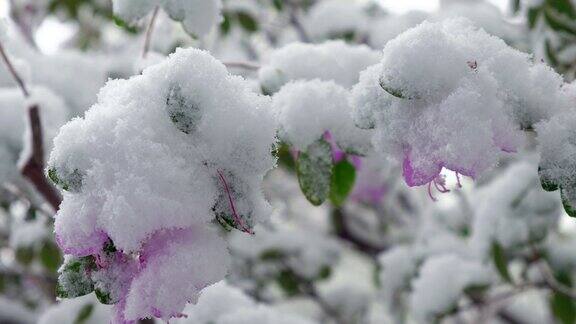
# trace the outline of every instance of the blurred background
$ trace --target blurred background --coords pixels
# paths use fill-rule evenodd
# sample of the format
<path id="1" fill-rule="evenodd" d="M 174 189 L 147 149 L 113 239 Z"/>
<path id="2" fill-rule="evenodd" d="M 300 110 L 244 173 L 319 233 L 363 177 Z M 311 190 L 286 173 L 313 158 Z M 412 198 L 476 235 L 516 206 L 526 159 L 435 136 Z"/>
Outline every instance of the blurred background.
<path id="1" fill-rule="evenodd" d="M 478 222 L 479 206 L 492 203 L 504 179 L 533 176 L 516 167 L 519 160 L 536 161 L 533 144 L 515 158 L 505 159 L 483 180 L 458 179 L 452 172 L 444 172 L 449 193 L 436 195 L 438 202 L 432 202 L 424 188 L 408 188 L 401 178 L 400 166 L 377 157 L 363 159 L 351 196 L 342 206 L 312 206 L 301 193 L 294 171 L 294 160 L 286 146 L 279 147 L 280 166 L 265 178 L 265 192 L 275 210 L 271 224 L 256 229 L 258 234 L 251 238 L 233 231 L 228 234 L 233 261 L 232 271 L 226 281 L 208 289 L 197 305 L 186 308 L 187 318 L 175 319 L 173 323 L 411 323 L 414 305 L 409 302 L 419 270 L 428 258 L 444 254 L 458 254 Z M 380 52 L 391 39 L 424 21 L 436 21 L 463 16 L 511 46 L 549 64 L 570 83 L 576 76 L 576 2 L 569 0 L 356 0 L 223 0 L 222 21 L 208 37 L 198 38 L 187 34 L 179 24 L 160 11 L 151 30 L 148 52 L 142 52 L 151 16 L 131 25 L 113 14 L 110 0 L 0 0 L 0 16 L 6 20 L 8 35 L 1 39 L 18 71 L 29 84 L 43 89 L 51 99 L 46 113 L 48 139 L 52 138 L 65 121 L 81 115 L 95 102 L 98 91 L 109 78 L 129 78 L 173 52 L 178 47 L 205 48 L 229 67 L 230 72 L 245 77 L 258 92 L 267 86 L 258 76 L 258 68 L 267 64 L 277 49 L 295 42 L 321 44 L 332 39 Z M 53 237 L 53 211 L 18 172 L 17 165 L 23 149 L 25 103 L 7 70 L 0 66 L 0 323 L 108 323 L 112 307 L 100 304 L 92 294 L 70 300 L 56 301 L 55 288 L 62 257 Z M 512 208 L 499 210 L 499 217 L 487 226 L 496 234 L 490 264 L 496 276 L 487 286 L 456 292 L 454 307 L 436 312 L 436 323 L 576 323 L 576 304 L 570 293 L 540 288 L 537 283 L 520 289 L 514 282 L 532 282 L 538 261 L 546 262 L 555 278 L 570 290 L 576 271 L 576 226 L 563 210 L 558 195 L 546 193 L 537 184 L 525 190 L 526 198 Z M 448 287 L 451 279 L 447 270 L 444 285 Z M 239 316 L 249 308 L 253 317 Z M 531 250 L 535 243 L 539 250 L 534 254 Z"/>

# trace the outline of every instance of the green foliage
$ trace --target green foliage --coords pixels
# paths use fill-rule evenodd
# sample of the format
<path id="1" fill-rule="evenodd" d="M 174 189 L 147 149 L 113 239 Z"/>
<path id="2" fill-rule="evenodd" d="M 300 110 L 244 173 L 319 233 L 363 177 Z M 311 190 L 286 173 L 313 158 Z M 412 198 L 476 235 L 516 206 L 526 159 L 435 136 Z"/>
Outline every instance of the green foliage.
<path id="1" fill-rule="evenodd" d="M 76 169 L 70 174 L 66 176 L 60 175 L 55 167 L 51 167 L 48 171 L 48 178 L 56 185 L 65 191 L 78 192 L 82 189 L 83 181 L 84 176 L 80 170 Z"/>
<path id="2" fill-rule="evenodd" d="M 96 269 L 96 265 L 93 257 L 91 256 L 77 258 L 72 257 L 66 261 L 59 271 L 58 283 L 56 289 L 57 298 L 76 298 L 91 293 L 94 289 L 94 284 L 89 275 L 92 270 Z"/>
<path id="3" fill-rule="evenodd" d="M 557 319 L 559 323 L 566 324 L 571 324 L 576 323 L 576 306 L 574 300 L 569 296 L 563 294 L 559 292 L 552 292 L 549 299 L 550 308 L 555 318 Z M 572 287 L 572 281 L 569 274 L 565 273 L 561 273 L 556 275 L 557 280 L 562 284 L 567 287 Z"/>
<path id="4" fill-rule="evenodd" d="M 259 31 L 259 23 L 256 18 L 252 16 L 249 12 L 241 11 L 225 11 L 222 13 L 223 19 L 220 25 L 220 30 L 221 34 L 225 35 L 229 34 L 234 25 L 237 25 L 245 31 L 249 33 L 253 33 Z"/>
<path id="5" fill-rule="evenodd" d="M 264 250 L 260 255 L 260 259 L 263 261 L 277 261 L 282 259 L 286 256 L 284 254 L 281 250 L 275 249 Z"/>
<path id="6" fill-rule="evenodd" d="M 330 187 L 330 199 L 332 203 L 336 206 L 341 206 L 345 201 L 349 194 L 352 190 L 354 185 L 356 175 L 356 171 L 354 166 L 350 162 L 345 159 L 337 163 L 333 167 L 331 180 Z"/>
<path id="7" fill-rule="evenodd" d="M 513 283 L 511 276 L 508 269 L 508 259 L 502 246 L 498 242 L 494 241 L 491 248 L 491 253 L 493 262 L 498 272 L 503 280 L 509 283 Z"/>
<path id="8" fill-rule="evenodd" d="M 255 18 L 252 17 L 249 13 L 243 12 L 238 12 L 236 15 L 238 21 L 241 27 L 246 31 L 250 33 L 252 33 L 258 31 L 259 27 L 258 28 L 258 23 Z"/>
<path id="9" fill-rule="evenodd" d="M 95 294 L 99 302 L 105 305 L 111 305 L 116 303 L 117 301 L 112 300 L 110 292 L 103 291 L 103 290 L 99 288 L 95 288 L 97 289 L 94 289 Z"/>
<path id="10" fill-rule="evenodd" d="M 383 79 L 380 79 L 379 84 L 381 88 L 389 94 L 397 98 L 402 99 L 413 99 L 405 94 L 401 89 L 395 89 L 391 87 L 386 84 L 385 83 Z"/>
<path id="11" fill-rule="evenodd" d="M 283 291 L 285 295 L 290 297 L 296 295 L 300 292 L 299 283 L 298 277 L 291 271 L 287 270 L 282 270 L 278 275 L 275 280 Z"/>
<path id="12" fill-rule="evenodd" d="M 16 251 L 15 256 L 17 261 L 21 264 L 25 266 L 27 266 L 31 264 L 33 260 L 35 255 L 33 247 L 20 247 L 16 249 Z"/>
<path id="13" fill-rule="evenodd" d="M 202 118 L 202 111 L 200 107 L 188 97 L 184 95 L 180 86 L 176 85 L 170 88 L 166 101 L 166 109 L 171 121 L 178 129 L 186 134 L 191 134 L 196 131 Z"/>
<path id="14" fill-rule="evenodd" d="M 560 191 L 562 203 L 565 211 L 570 217 L 576 217 L 576 210 L 572 205 L 569 200 L 566 196 L 565 190 L 561 188 Z"/>
<path id="15" fill-rule="evenodd" d="M 40 249 L 40 262 L 45 268 L 51 272 L 56 272 L 59 266 L 62 261 L 62 257 L 60 252 L 57 246 L 53 242 L 49 241 L 45 241 L 42 245 Z"/>
<path id="16" fill-rule="evenodd" d="M 297 161 L 296 167 L 299 184 L 302 191 L 310 203 L 316 206 L 321 205 L 328 197 L 330 190 L 332 171 L 332 156 L 330 144 L 324 140 L 320 139 L 308 147 L 306 152 L 301 152 Z"/>
<path id="17" fill-rule="evenodd" d="M 74 324 L 82 324 L 86 322 L 89 319 L 93 312 L 94 306 L 93 304 L 86 304 L 81 308 L 76 317 L 74 321 Z"/>

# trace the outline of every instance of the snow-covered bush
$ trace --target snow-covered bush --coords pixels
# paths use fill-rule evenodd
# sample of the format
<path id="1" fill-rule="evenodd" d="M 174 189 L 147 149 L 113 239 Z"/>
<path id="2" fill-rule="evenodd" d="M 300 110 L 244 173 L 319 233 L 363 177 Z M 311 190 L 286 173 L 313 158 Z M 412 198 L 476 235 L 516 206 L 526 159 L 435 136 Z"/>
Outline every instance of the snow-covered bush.
<path id="1" fill-rule="evenodd" d="M 574 37 L 576 33 L 576 8 L 571 0 L 513 1 L 507 13 L 485 0 L 441 0 L 436 10 L 395 13 L 379 1 L 311 0 L 92 0 L 44 1 L 16 0 L 0 7 L 0 32 L 0 241 L 0 323 L 145 323 L 156 322 L 222 324 L 265 323 L 307 324 L 446 323 L 576 323 L 576 233 L 572 217 L 576 216 L 575 90 Z"/>

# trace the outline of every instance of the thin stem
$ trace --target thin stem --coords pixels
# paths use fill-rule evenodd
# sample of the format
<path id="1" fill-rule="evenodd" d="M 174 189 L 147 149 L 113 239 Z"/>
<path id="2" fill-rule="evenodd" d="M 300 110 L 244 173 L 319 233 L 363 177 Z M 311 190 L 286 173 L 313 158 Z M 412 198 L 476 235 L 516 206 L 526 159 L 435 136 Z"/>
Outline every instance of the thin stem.
<path id="1" fill-rule="evenodd" d="M 288 4 L 290 8 L 289 17 L 290 24 L 294 27 L 299 36 L 300 40 L 305 43 L 310 43 L 311 39 L 308 34 L 301 22 L 299 17 L 297 4 L 292 1 L 288 1 Z"/>
<path id="2" fill-rule="evenodd" d="M 19 75 L 8 57 L 6 52 L 1 42 L 0 44 L 0 55 L 10 73 L 16 82 L 18 87 L 20 88 L 24 96 L 24 97 L 29 98 L 30 94 L 23 80 Z"/>
<path id="3" fill-rule="evenodd" d="M 533 245 L 532 250 L 536 260 L 540 260 L 536 264 L 543 278 L 545 285 L 552 290 L 567 296 L 572 299 L 576 299 L 576 292 L 569 287 L 565 286 L 556 279 L 549 265 L 546 260 L 541 257 L 541 254 Z"/>
<path id="4" fill-rule="evenodd" d="M 159 6 L 156 6 L 153 12 L 146 30 L 144 44 L 142 55 L 142 58 L 146 58 L 147 55 L 149 51 L 152 37 L 152 35 L 155 23 L 159 10 Z"/>
<path id="5" fill-rule="evenodd" d="M 248 70 L 256 70 L 260 69 L 261 66 L 259 64 L 252 62 L 243 62 L 239 61 L 237 62 L 225 62 L 223 63 L 226 67 L 231 68 L 240 68 Z"/>
<path id="6" fill-rule="evenodd" d="M 224 188 L 227 194 L 231 210 L 232 211 L 235 223 L 240 227 L 242 231 L 249 234 L 253 234 L 253 232 L 247 227 L 239 216 L 236 210 L 232 197 L 229 187 L 221 171 L 217 170 L 218 175 L 224 186 Z"/>

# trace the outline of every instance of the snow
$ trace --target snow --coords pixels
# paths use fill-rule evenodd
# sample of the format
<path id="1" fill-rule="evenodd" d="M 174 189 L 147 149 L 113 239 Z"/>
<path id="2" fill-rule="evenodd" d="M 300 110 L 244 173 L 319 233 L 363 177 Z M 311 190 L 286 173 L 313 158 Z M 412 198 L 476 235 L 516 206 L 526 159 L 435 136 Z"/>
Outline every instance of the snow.
<path id="1" fill-rule="evenodd" d="M 64 200 L 56 217 L 55 228 L 57 241 L 65 253 L 80 256 L 98 254 L 109 237 L 119 251 L 143 255 L 158 235 L 170 230 L 193 231 L 194 239 L 187 234 L 159 250 L 140 271 L 132 282 L 124 311 L 119 315 L 132 319 L 149 315 L 166 318 L 177 315 L 186 301 L 193 301 L 197 292 L 204 286 L 221 279 L 226 271 L 226 253 L 222 240 L 210 232 L 209 223 L 216 217 L 227 219 L 242 231 L 249 231 L 259 221 L 263 221 L 270 215 L 270 207 L 263 197 L 260 186 L 263 176 L 276 162 L 270 151 L 275 143 L 275 122 L 270 110 L 270 99 L 253 93 L 243 79 L 229 75 L 225 67 L 206 52 L 194 49 L 179 50 L 163 62 L 148 68 L 140 75 L 127 80 L 110 81 L 99 93 L 98 102 L 81 118 L 74 119 L 60 129 L 46 171 L 64 191 Z M 182 275 L 189 275 L 188 269 L 198 269 L 198 278 L 189 285 L 182 285 Z M 149 286 L 154 276 L 155 286 Z"/>
<path id="2" fill-rule="evenodd" d="M 73 299 L 64 300 L 48 308 L 40 317 L 37 324 L 68 323 L 75 323 L 80 312 L 91 307 L 88 318 L 81 323 L 88 324 L 108 323 L 111 316 L 111 307 L 109 306 L 100 304 L 93 294 L 88 295 Z"/>
<path id="3" fill-rule="evenodd" d="M 37 103 L 40 108 L 40 116 L 42 119 L 45 152 L 48 153 L 52 146 L 52 140 L 56 135 L 60 126 L 66 122 L 68 114 L 68 109 L 63 100 L 51 91 L 43 87 L 33 87 L 30 89 L 32 98 L 27 102 L 19 88 L 0 88 L 0 139 L 0 153 L 0 183 L 17 181 L 20 177 L 16 164 L 20 156 L 25 154 L 28 150 L 29 141 L 25 141 L 25 137 L 27 130 L 27 115 L 28 103 Z"/>
<path id="4" fill-rule="evenodd" d="M 525 140 L 519 130 L 530 128 L 535 124 L 567 109 L 568 105 L 567 97 L 561 90 L 562 78 L 545 65 L 531 63 L 529 56 L 509 47 L 502 41 L 473 26 L 467 19 L 456 19 L 435 23 L 425 22 L 401 35 L 387 44 L 379 67 L 372 67 L 362 73 L 361 80 L 353 90 L 354 119 L 359 126 L 366 128 L 376 126 L 376 131 L 373 140 L 376 150 L 391 156 L 403 164 L 404 177 L 408 186 L 417 186 L 440 181 L 438 177 L 442 167 L 476 179 L 494 166 L 504 154 L 517 151 Z"/>
<path id="5" fill-rule="evenodd" d="M 205 289 L 201 295 L 197 304 L 188 306 L 184 311 L 187 317 L 174 320 L 173 322 L 177 324 L 206 324 L 210 323 L 219 324 L 240 324 L 263 323 L 294 324 L 312 324 L 312 322 L 296 315 L 281 312 L 264 304 L 260 304 L 251 299 L 240 290 L 223 282 L 220 282 Z"/>
<path id="6" fill-rule="evenodd" d="M 491 242 L 498 242 L 504 249 L 512 248 L 543 239 L 548 232 L 557 225 L 561 210 L 561 205 L 557 194 L 546 192 L 540 187 L 535 159 L 515 163 L 496 179 L 477 193 L 479 198 L 477 203 L 476 212 L 472 226 L 472 234 L 470 239 L 472 247 L 480 258 L 489 258 Z"/>
<path id="7" fill-rule="evenodd" d="M 148 15 L 154 8 L 158 6 L 168 13 L 173 20 L 180 21 L 185 30 L 190 34 L 200 37 L 207 35 L 220 20 L 220 10 L 222 5 L 220 0 L 125 0 L 113 0 L 113 7 L 114 13 L 123 19 L 129 22 L 134 22 Z"/>
<path id="8" fill-rule="evenodd" d="M 410 303 L 413 315 L 418 323 L 428 323 L 432 321 L 439 315 L 445 314 L 455 307 L 459 297 L 468 288 L 489 285 L 493 274 L 483 265 L 477 261 L 469 260 L 453 255 L 443 255 L 441 256 L 433 257 L 426 260 L 412 286 L 413 292 L 410 298 Z"/>
<path id="9" fill-rule="evenodd" d="M 349 33 L 361 33 L 367 28 L 367 16 L 364 11 L 363 4 L 357 1 L 339 0 L 329 0 L 325 1 L 320 1 L 311 7 L 305 21 L 306 29 L 313 39 L 318 40 L 322 40 L 331 39 L 347 35 Z"/>
<path id="10" fill-rule="evenodd" d="M 288 81 L 320 79 L 326 81 L 332 81 L 346 88 L 352 87 L 358 80 L 358 73 L 376 62 L 380 59 L 380 54 L 364 45 L 349 45 L 341 41 L 328 41 L 320 44 L 291 43 L 272 52 L 267 63 L 259 71 L 259 79 L 264 90 L 268 93 L 273 93 L 277 91 Z"/>
<path id="11" fill-rule="evenodd" d="M 341 150 L 348 152 L 366 153 L 370 147 L 368 140 L 370 132 L 356 128 L 352 119 L 352 109 L 349 105 L 348 100 L 349 92 L 344 88 L 331 81 L 321 81 L 317 79 L 309 81 L 298 81 L 289 83 L 273 96 L 273 109 L 278 116 L 280 128 L 279 132 L 280 138 L 299 150 L 305 151 L 309 145 L 322 138 L 326 132 L 330 132 L 333 139 Z"/>

